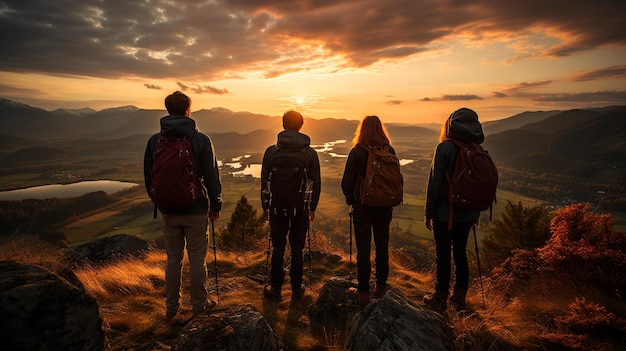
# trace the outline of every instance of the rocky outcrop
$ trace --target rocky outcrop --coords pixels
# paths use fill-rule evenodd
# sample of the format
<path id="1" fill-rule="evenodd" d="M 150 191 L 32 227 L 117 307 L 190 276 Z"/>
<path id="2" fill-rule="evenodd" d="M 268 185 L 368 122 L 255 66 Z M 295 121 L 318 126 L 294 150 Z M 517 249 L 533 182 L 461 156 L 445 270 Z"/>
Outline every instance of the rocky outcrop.
<path id="1" fill-rule="evenodd" d="M 57 275 L 38 266 L 21 264 L 10 261 L 1 261 L 0 266 L 0 341 L 4 350 L 105 350 L 105 337 L 102 327 L 102 322 L 96 301 L 81 290 Z"/>
<path id="2" fill-rule="evenodd" d="M 250 304 L 233 306 L 219 307 L 209 310 L 191 320 L 180 332 L 173 346 L 173 350 L 184 351 L 207 350 L 218 350 L 229 351 L 246 350 L 273 351 L 284 350 L 284 346 L 280 339 L 273 331 L 261 313 Z"/>
<path id="3" fill-rule="evenodd" d="M 347 341 L 348 350 L 355 351 L 403 350 L 420 351 L 450 351 L 455 350 L 454 342 L 455 336 L 453 331 L 440 315 L 427 309 L 414 306 L 393 291 L 389 291 L 384 297 L 371 303 L 362 311 L 355 316 L 351 326 Z"/>
<path id="4" fill-rule="evenodd" d="M 109 262 L 116 259 L 129 256 L 138 257 L 142 257 L 149 248 L 149 244 L 144 240 L 128 234 L 120 234 L 95 240 L 68 250 L 65 255 L 74 263 L 81 263 L 85 261 L 92 263 L 102 263 Z"/>
<path id="5" fill-rule="evenodd" d="M 345 330 L 348 323 L 352 318 L 356 312 L 356 307 L 354 303 L 348 300 L 347 292 L 348 288 L 355 285 L 345 278 L 335 277 L 327 281 L 322 288 L 316 300 L 311 307 L 309 313 L 312 322 L 311 326 L 313 332 L 320 333 L 327 333 L 331 330 L 336 330 L 340 331 Z"/>

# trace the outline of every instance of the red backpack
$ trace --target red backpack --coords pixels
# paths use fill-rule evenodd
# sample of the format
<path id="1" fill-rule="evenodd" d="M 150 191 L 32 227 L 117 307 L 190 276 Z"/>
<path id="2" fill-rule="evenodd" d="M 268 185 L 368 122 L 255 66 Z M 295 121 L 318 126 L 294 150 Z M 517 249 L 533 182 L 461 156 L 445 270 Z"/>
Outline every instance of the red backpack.
<path id="1" fill-rule="evenodd" d="M 159 133 L 157 136 L 157 143 L 153 150 L 153 164 L 151 172 L 151 185 L 149 193 L 150 197 L 158 207 L 166 209 L 177 209 L 189 207 L 196 203 L 202 195 L 202 185 L 199 177 L 196 173 L 194 163 L 194 157 L 191 142 L 193 135 L 189 136 L 166 136 Z"/>
<path id="2" fill-rule="evenodd" d="M 479 145 L 475 143 L 468 143 L 449 138 L 448 140 L 454 143 L 459 148 L 457 159 L 451 175 L 446 170 L 446 177 L 449 184 L 448 194 L 450 207 L 449 212 L 449 227 L 451 229 L 453 208 L 466 212 L 472 212 L 490 209 L 492 205 L 496 200 L 496 191 L 498 180 L 498 175 L 496 167 L 488 152 Z"/>

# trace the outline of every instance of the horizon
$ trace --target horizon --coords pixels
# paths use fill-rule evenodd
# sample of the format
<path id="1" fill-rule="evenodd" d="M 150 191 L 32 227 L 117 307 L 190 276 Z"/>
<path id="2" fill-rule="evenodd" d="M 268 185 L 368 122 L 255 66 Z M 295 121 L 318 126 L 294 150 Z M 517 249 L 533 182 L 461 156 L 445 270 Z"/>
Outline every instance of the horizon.
<path id="1" fill-rule="evenodd" d="M 564 0 L 541 3 L 527 2 L 504 6 L 489 0 L 467 3 L 354 0 L 349 2 L 197 2 L 173 3 L 168 1 L 104 3 L 93 0 L 58 2 L 38 0 L 34 3 L 0 3 L 1 32 L 12 47 L 0 53 L 0 95 L 17 102 L 47 110 L 91 108 L 97 110 L 132 105 L 144 109 L 163 109 L 163 99 L 177 89 L 190 96 L 197 111 L 217 107 L 278 117 L 291 108 L 307 117 L 358 120 L 367 115 L 377 115 L 387 123 L 427 124 L 440 123 L 461 106 L 476 110 L 482 121 L 496 120 L 528 111 L 562 110 L 626 104 L 626 44 L 625 1 L 572 2 Z"/>
<path id="2" fill-rule="evenodd" d="M 88 106 L 84 106 L 79 108 L 67 108 L 61 107 L 54 109 L 46 109 L 42 107 L 27 104 L 14 100 L 9 99 L 5 97 L 0 97 L 0 100 L 4 99 L 10 101 L 16 102 L 34 108 L 42 109 L 47 112 L 52 113 L 58 110 L 77 111 L 88 109 L 97 113 L 109 110 L 122 109 L 126 107 L 131 107 L 146 111 L 151 110 L 163 111 L 167 114 L 166 108 L 145 108 L 134 105 L 114 106 L 101 109 L 96 109 Z M 212 107 L 208 107 L 200 108 L 196 110 L 192 110 L 189 117 L 193 118 L 195 113 L 202 111 L 208 111 L 220 109 L 224 109 L 234 113 L 246 113 L 264 115 L 264 114 L 253 111 L 237 111 L 226 108 L 222 106 L 216 106 Z M 498 121 L 513 117 L 517 115 L 525 113 L 550 112 L 547 110 L 526 110 L 514 114 L 487 120 L 481 118 L 481 123 Z M 440 121 L 432 122 L 400 122 L 388 121 L 382 120 L 386 124 L 414 126 L 440 124 Z M 570 108 L 566 108 L 562 110 L 556 109 L 550 111 L 564 111 L 578 109 L 599 109 L 617 106 L 626 106 L 626 105 L 607 105 L 605 106 Z M 309 118 L 319 120 L 325 119 L 348 120 L 357 121 L 361 118 L 345 118 L 327 117 L 317 118 L 304 115 L 305 120 Z M 280 118 L 282 115 L 266 115 L 264 116 L 275 118 Z"/>

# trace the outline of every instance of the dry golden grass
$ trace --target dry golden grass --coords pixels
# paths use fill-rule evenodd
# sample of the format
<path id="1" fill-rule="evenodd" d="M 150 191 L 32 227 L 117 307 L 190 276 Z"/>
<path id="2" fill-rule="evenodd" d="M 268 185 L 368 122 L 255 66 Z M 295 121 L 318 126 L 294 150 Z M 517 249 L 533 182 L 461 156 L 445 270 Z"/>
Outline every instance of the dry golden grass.
<path id="1" fill-rule="evenodd" d="M 531 280 L 513 300 L 503 295 L 485 277 L 484 282 L 485 306 L 479 280 L 473 281 L 468 295 L 468 313 L 458 314 L 450 307 L 444 316 L 455 330 L 457 350 L 490 350 L 505 351 L 522 349 L 541 350 L 545 341 L 558 342 L 566 340 L 558 329 L 555 321 L 567 322 L 576 318 L 570 307 L 572 300 L 586 293 L 594 295 L 593 289 L 581 288 L 573 278 L 560 277 L 560 280 L 548 279 Z M 101 266 L 82 266 L 74 271 L 89 293 L 98 301 L 106 332 L 112 350 L 125 350 L 143 348 L 149 345 L 153 349 L 165 349 L 172 344 L 179 331 L 191 317 L 188 287 L 188 264 L 186 260 L 183 269 L 183 285 L 180 314 L 169 324 L 165 322 L 164 271 L 166 256 L 163 251 L 153 250 L 141 259 L 130 258 Z M 329 259 L 312 261 L 312 278 L 308 273 L 308 263 L 305 258 L 305 281 L 308 293 L 299 301 L 292 301 L 288 274 L 283 289 L 283 300 L 277 303 L 264 300 L 262 294 L 267 262 L 266 246 L 247 252 L 234 252 L 216 251 L 219 276 L 219 304 L 226 305 L 253 304 L 265 317 L 290 350 L 343 350 L 348 325 L 342 330 L 318 328 L 314 331 L 308 313 L 324 283 L 333 276 L 349 276 L 348 255 L 327 244 L 322 236 L 318 235 L 312 244 L 312 249 L 331 252 L 342 259 L 338 262 Z M 390 270 L 389 285 L 416 305 L 422 305 L 423 296 L 432 292 L 434 284 L 434 270 L 418 271 L 412 258 L 401 251 L 392 251 L 390 255 Z M 46 266 L 54 262 L 60 263 L 57 255 L 45 250 L 33 251 L 23 242 L 17 242 L 7 251 L 8 245 L 0 246 L 0 259 L 9 259 Z M 211 298 L 216 299 L 215 269 L 213 252 L 210 246 L 206 260 L 209 274 L 207 284 Z M 580 337 L 576 343 L 588 346 L 588 339 Z M 352 277 L 356 276 L 355 256 L 353 256 Z M 592 306 L 586 309 L 602 311 L 599 307 Z"/>

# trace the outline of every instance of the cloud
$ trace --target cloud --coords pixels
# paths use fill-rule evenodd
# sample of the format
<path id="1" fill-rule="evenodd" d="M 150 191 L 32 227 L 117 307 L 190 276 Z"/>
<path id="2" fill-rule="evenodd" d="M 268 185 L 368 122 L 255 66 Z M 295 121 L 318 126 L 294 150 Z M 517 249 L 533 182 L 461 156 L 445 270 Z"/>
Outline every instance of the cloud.
<path id="1" fill-rule="evenodd" d="M 536 101 L 547 102 L 571 102 L 601 104 L 623 104 L 626 99 L 626 90 L 620 90 L 616 91 L 598 91 L 594 92 L 572 93 L 537 94 L 532 96 L 532 99 Z"/>
<path id="2" fill-rule="evenodd" d="M 382 61 L 399 60 L 441 48 L 462 37 L 467 45 L 498 41 L 509 44 L 518 59 L 547 56 L 563 57 L 599 48 L 626 48 L 626 23 L 623 19 L 626 3 L 622 0 L 573 1 L 568 0 L 538 1 L 520 1 L 503 6 L 499 0 L 484 0 L 465 2 L 452 0 L 430 1 L 399 0 L 293 1 L 241 0 L 217 2 L 155 0 L 151 1 L 46 0 L 4 2 L 0 11 L 0 41 L 12 44 L 0 46 L 0 66 L 2 71 L 111 78 L 135 76 L 156 79 L 213 80 L 249 72 L 267 72 L 268 78 L 297 70 L 306 71 L 323 62 L 329 70 L 345 67 L 364 67 Z M 535 38 L 541 39 L 541 45 L 526 45 Z"/>
<path id="3" fill-rule="evenodd" d="M 498 98 L 503 98 L 505 97 L 526 99 L 539 102 L 560 103 L 578 103 L 592 105 L 599 105 L 612 104 L 623 105 L 626 100 L 626 90 L 614 90 L 568 93 L 547 93 L 540 90 L 540 88 L 547 87 L 556 81 L 551 81 L 528 82 L 524 82 L 513 85 L 499 92 L 493 92 L 492 96 Z M 602 70 L 604 72 L 620 70 Z"/>
<path id="4" fill-rule="evenodd" d="M 470 94 L 464 94 L 462 95 L 443 95 L 441 99 L 441 100 L 448 101 L 463 101 L 478 100 L 482 100 L 482 98 L 476 95 Z"/>
<path id="5" fill-rule="evenodd" d="M 547 81 L 527 82 L 521 82 L 510 86 L 502 91 L 494 92 L 492 94 L 493 97 L 501 98 L 506 97 L 526 97 L 529 95 L 527 92 L 538 88 L 545 87 L 550 85 L 555 82 L 552 80 L 545 80 Z"/>
<path id="6" fill-rule="evenodd" d="M 603 79 L 626 79 L 626 65 L 618 65 L 616 66 L 612 66 L 599 69 L 582 72 L 573 77 L 572 80 L 576 82 L 587 81 Z"/>
<path id="7" fill-rule="evenodd" d="M 201 86 L 196 84 L 190 85 L 184 84 L 180 82 L 177 82 L 182 91 L 191 91 L 196 94 L 206 94 L 225 95 L 231 93 L 227 89 L 223 89 L 217 88 L 210 86 Z"/>
<path id="8" fill-rule="evenodd" d="M 504 98 L 509 96 L 508 94 L 500 92 L 493 92 L 492 96 L 498 98 Z"/>
<path id="9" fill-rule="evenodd" d="M 388 105 L 400 105 L 404 103 L 404 101 L 400 100 L 389 100 L 385 102 Z"/>
<path id="10" fill-rule="evenodd" d="M 162 90 L 162 87 L 157 85 L 151 84 L 146 84 L 148 83 L 144 84 L 145 87 L 149 89 L 160 90 Z"/>
<path id="11" fill-rule="evenodd" d="M 479 96 L 472 94 L 445 94 L 438 98 L 434 97 L 426 97 L 421 99 L 420 101 L 426 102 L 439 101 L 464 101 L 479 100 L 483 100 L 483 98 Z"/>

